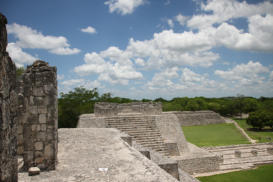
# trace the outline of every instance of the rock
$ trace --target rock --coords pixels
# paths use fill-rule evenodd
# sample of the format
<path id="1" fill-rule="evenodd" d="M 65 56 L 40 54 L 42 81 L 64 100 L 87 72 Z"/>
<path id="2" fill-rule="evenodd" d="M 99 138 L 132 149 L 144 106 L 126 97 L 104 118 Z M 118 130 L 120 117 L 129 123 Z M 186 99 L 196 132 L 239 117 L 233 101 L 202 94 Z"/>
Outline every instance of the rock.
<path id="1" fill-rule="evenodd" d="M 33 176 L 41 174 L 40 173 L 40 169 L 37 167 L 30 167 L 28 170 L 28 172 L 29 176 Z"/>

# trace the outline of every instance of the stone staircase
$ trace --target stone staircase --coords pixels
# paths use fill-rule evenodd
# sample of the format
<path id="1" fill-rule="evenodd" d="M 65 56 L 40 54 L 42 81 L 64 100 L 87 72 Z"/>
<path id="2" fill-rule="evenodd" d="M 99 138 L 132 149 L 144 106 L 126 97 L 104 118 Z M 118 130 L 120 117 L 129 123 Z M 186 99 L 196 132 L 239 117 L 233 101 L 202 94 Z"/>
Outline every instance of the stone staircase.
<path id="1" fill-rule="evenodd" d="M 268 151 L 268 148 L 272 150 L 273 146 L 271 143 L 263 144 L 256 144 L 244 145 L 232 146 L 218 147 L 207 149 L 211 152 L 219 155 L 223 155 L 224 162 L 220 166 L 220 170 L 232 170 L 245 169 L 249 169 L 255 167 L 255 165 L 273 163 L 273 155 L 272 153 Z"/>
<path id="2" fill-rule="evenodd" d="M 116 128 L 123 132 L 128 134 L 134 138 L 132 139 L 144 147 L 149 148 L 156 151 L 161 154 L 168 156 L 169 154 L 166 146 L 163 141 L 163 140 L 159 131 L 155 126 L 153 128 L 150 123 L 154 123 L 155 117 L 151 116 L 146 116 L 134 114 L 132 115 L 128 114 L 126 115 L 122 115 L 114 116 L 105 118 L 107 125 L 108 128 Z"/>

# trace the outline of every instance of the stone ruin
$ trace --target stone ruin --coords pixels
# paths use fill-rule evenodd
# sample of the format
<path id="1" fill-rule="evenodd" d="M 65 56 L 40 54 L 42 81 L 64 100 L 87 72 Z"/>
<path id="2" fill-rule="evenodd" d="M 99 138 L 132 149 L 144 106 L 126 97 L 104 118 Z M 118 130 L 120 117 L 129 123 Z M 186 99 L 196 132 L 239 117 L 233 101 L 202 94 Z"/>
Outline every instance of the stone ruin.
<path id="1" fill-rule="evenodd" d="M 178 171 L 182 169 L 191 174 L 198 172 L 207 172 L 219 170 L 220 163 L 223 162 L 222 157 L 207 151 L 187 142 L 181 128 L 181 123 L 180 119 L 177 115 L 182 113 L 180 112 L 162 112 L 162 103 L 144 102 L 137 102 L 122 104 L 104 103 L 96 103 L 94 109 L 94 114 L 85 114 L 80 117 L 78 124 L 78 128 L 116 128 L 132 137 L 133 141 L 133 146 L 146 155 L 148 150 L 151 154 L 151 159 L 161 167 L 178 179 L 179 179 Z M 203 114 L 208 112 L 196 112 L 199 116 Z"/>
<path id="2" fill-rule="evenodd" d="M 57 104 L 57 90 L 56 67 L 50 67 L 46 62 L 38 60 L 30 66 L 28 66 L 22 77 L 22 81 L 20 83 L 19 93 L 20 109 L 18 128 L 18 154 L 23 155 L 24 163 L 24 168 L 27 169 L 33 166 L 37 166 L 42 170 L 50 170 L 55 169 L 57 157 L 57 151 L 58 147 L 57 142 L 57 137 L 58 124 L 57 119 L 58 115 Z"/>
<path id="3" fill-rule="evenodd" d="M 16 182 L 18 179 L 18 165 L 17 154 L 23 156 L 24 165 L 23 170 L 27 170 L 31 167 L 38 167 L 42 170 L 50 170 L 55 169 L 57 158 L 57 131 L 58 127 L 57 122 L 57 90 L 56 67 L 50 67 L 45 61 L 35 61 L 32 66 L 28 66 L 22 77 L 21 81 L 16 81 L 16 67 L 6 51 L 7 43 L 7 35 L 6 28 L 7 20 L 5 16 L 0 13 L 0 99 L 0 181 L 9 182 Z"/>
<path id="4" fill-rule="evenodd" d="M 56 68 L 49 66 L 46 62 L 38 60 L 26 69 L 21 80 L 16 81 L 16 69 L 6 50 L 7 45 L 6 18 L 0 12 L 0 156 L 0 181 L 6 182 L 55 181 L 80 181 L 84 182 L 91 181 L 129 181 L 135 182 L 142 181 L 175 182 L 179 181 L 188 182 L 197 182 L 199 181 L 188 174 L 211 172 L 222 170 L 239 169 L 246 168 L 256 164 L 273 163 L 272 143 L 253 145 L 215 147 L 206 149 L 197 147 L 186 140 L 180 126 L 189 125 L 198 125 L 224 122 L 220 116 L 210 111 L 186 112 L 162 112 L 162 104 L 150 102 L 145 103 L 139 102 L 123 104 L 107 103 L 95 103 L 95 114 L 85 114 L 80 116 L 77 129 L 58 129 Z M 29 176 L 25 171 L 32 167 L 37 167 L 44 172 L 37 176 Z M 19 166 L 17 156 L 23 156 L 23 167 Z M 250 164 L 245 158 L 251 159 Z M 18 168 L 20 172 L 18 178 Z M 57 157 L 59 160 L 57 166 Z"/>
<path id="5" fill-rule="evenodd" d="M 16 110 L 17 106 L 16 81 L 16 68 L 9 55 L 6 51 L 7 43 L 7 35 L 6 28 L 7 20 L 5 16 L 0 13 L 0 79 L 0 140 L 0 181 L 7 182 L 12 182 L 17 181 L 17 157 L 16 153 L 17 149 L 17 122 L 16 118 L 17 112 Z"/>
<path id="6" fill-rule="evenodd" d="M 162 104 L 158 102 L 154 102 L 140 103 L 141 102 L 125 103 L 121 104 L 115 103 L 101 102 L 99 103 L 95 103 L 94 112 L 96 116 L 112 116 L 117 115 L 120 113 L 137 113 L 147 115 L 154 115 L 161 114 L 162 110 Z"/>

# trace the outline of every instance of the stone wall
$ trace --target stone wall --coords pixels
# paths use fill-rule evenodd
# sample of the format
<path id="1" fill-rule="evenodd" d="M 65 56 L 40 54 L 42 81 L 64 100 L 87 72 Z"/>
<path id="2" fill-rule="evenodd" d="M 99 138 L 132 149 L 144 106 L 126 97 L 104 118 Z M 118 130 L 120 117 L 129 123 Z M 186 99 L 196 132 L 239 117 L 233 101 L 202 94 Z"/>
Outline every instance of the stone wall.
<path id="1" fill-rule="evenodd" d="M 201 173 L 210 172 L 219 171 L 220 167 L 220 164 L 223 163 L 223 158 L 219 156 L 215 155 L 214 156 L 210 155 L 211 156 L 199 156 L 201 157 L 196 156 L 191 158 L 189 157 L 185 157 L 184 159 L 178 160 L 178 166 L 183 170 L 191 174 L 197 173 Z"/>
<path id="2" fill-rule="evenodd" d="M 7 182 L 17 182 L 17 157 L 16 153 L 17 147 L 17 122 L 16 118 L 17 108 L 16 79 L 16 69 L 14 64 L 6 51 L 7 43 L 7 35 L 6 28 L 7 20 L 5 16 L 0 13 L 0 181 Z"/>
<path id="3" fill-rule="evenodd" d="M 94 112 L 96 116 L 112 116 L 120 114 L 133 113 L 139 113 L 147 115 L 154 115 L 161 114 L 162 110 L 162 104 L 158 102 L 141 102 L 125 103 L 121 104 L 104 102 L 98 102 L 100 103 L 95 103 Z"/>
<path id="4" fill-rule="evenodd" d="M 160 132 L 162 136 L 165 141 L 165 143 L 169 143 L 167 146 L 171 149 L 171 148 L 175 148 L 174 146 L 170 148 L 170 143 L 174 143 L 172 144 L 176 143 L 179 151 L 179 155 L 181 155 L 185 153 L 188 153 L 189 151 L 188 145 L 186 140 L 182 129 L 179 123 L 179 121 L 176 115 L 170 112 L 164 112 L 160 115 L 155 116 L 156 125 L 160 131 Z M 175 153 L 175 151 L 171 150 L 170 149 L 170 153 L 174 155 Z"/>
<path id="5" fill-rule="evenodd" d="M 57 134 L 58 124 L 57 117 L 58 119 L 57 102 L 57 90 L 56 71 L 56 67 L 50 67 L 47 62 L 39 61 L 35 61 L 32 66 L 28 66 L 22 78 L 23 84 L 23 93 L 21 93 L 23 98 L 23 108 L 20 116 L 19 131 L 23 133 L 18 144 L 23 143 L 18 147 L 22 147 L 24 162 L 24 169 L 35 166 L 39 167 L 42 170 L 50 170 L 55 169 L 57 158 Z"/>
<path id="6" fill-rule="evenodd" d="M 182 126 L 186 126 L 201 125 L 214 124 L 221 123 L 225 123 L 225 121 L 219 114 L 212 111 L 175 111 L 177 112 L 173 112 L 178 118 L 181 125 Z"/>

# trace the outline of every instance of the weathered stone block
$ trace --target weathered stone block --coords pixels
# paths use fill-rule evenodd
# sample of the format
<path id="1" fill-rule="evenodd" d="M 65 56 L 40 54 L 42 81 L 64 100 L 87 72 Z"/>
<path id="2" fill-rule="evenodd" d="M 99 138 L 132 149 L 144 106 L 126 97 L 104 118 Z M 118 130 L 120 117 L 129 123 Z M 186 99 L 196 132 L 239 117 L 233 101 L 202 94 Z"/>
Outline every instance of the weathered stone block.
<path id="1" fill-rule="evenodd" d="M 38 113 L 41 114 L 46 114 L 47 112 L 47 107 L 45 106 L 38 106 Z"/>
<path id="2" fill-rule="evenodd" d="M 45 146 L 45 157 L 46 159 L 50 159 L 54 158 L 54 152 L 53 145 L 51 144 L 49 144 Z"/>
<path id="3" fill-rule="evenodd" d="M 258 155 L 258 151 L 256 150 L 251 150 L 251 154 L 254 156 L 257 156 Z"/>
<path id="4" fill-rule="evenodd" d="M 43 87 L 37 87 L 39 88 L 34 88 L 33 91 L 33 95 L 36 96 L 44 96 L 44 94 Z"/>
<path id="5" fill-rule="evenodd" d="M 235 150 L 234 153 L 235 157 L 240 158 L 241 156 L 241 151 L 237 150 Z"/>
<path id="6" fill-rule="evenodd" d="M 35 145 L 35 150 L 43 150 L 43 142 L 36 142 Z"/>
<path id="7" fill-rule="evenodd" d="M 177 143 L 172 141 L 166 141 L 165 143 L 167 147 L 168 151 L 171 157 L 172 156 L 179 156 L 180 154 L 178 148 Z"/>
<path id="8" fill-rule="evenodd" d="M 46 133 L 44 132 L 38 132 L 37 135 L 37 140 L 40 141 L 45 141 L 46 137 Z"/>
<path id="9" fill-rule="evenodd" d="M 45 124 L 41 124 L 40 127 L 40 131 L 41 131 L 45 132 L 47 128 L 47 125 Z"/>
<path id="10" fill-rule="evenodd" d="M 40 169 L 37 167 L 31 167 L 30 169 L 29 167 L 28 174 L 29 176 L 33 176 L 41 174 L 40 173 Z"/>
<path id="11" fill-rule="evenodd" d="M 267 152 L 272 155 L 273 155 L 273 148 L 267 148 Z"/>
<path id="12" fill-rule="evenodd" d="M 40 124 L 45 123 L 46 123 L 46 114 L 39 114 L 39 123 L 42 123 Z"/>

